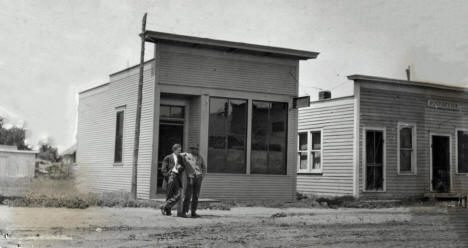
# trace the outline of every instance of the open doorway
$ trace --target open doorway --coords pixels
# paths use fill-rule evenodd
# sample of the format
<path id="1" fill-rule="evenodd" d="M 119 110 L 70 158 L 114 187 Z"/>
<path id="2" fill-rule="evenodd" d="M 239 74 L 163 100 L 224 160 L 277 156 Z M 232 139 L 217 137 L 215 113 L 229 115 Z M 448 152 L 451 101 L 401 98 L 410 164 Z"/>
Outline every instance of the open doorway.
<path id="1" fill-rule="evenodd" d="M 432 188 L 433 192 L 446 193 L 450 192 L 450 186 L 451 182 L 450 177 L 450 136 L 435 135 L 431 135 L 431 146 L 432 176 L 431 180 Z"/>
<path id="2" fill-rule="evenodd" d="M 156 193 L 161 194 L 165 193 L 162 187 L 164 179 L 161 172 L 162 164 L 164 157 L 172 153 L 172 146 L 177 143 L 182 145 L 184 147 L 184 106 L 161 105 L 161 112 L 159 128 L 159 136 L 158 155 L 157 184 Z"/>

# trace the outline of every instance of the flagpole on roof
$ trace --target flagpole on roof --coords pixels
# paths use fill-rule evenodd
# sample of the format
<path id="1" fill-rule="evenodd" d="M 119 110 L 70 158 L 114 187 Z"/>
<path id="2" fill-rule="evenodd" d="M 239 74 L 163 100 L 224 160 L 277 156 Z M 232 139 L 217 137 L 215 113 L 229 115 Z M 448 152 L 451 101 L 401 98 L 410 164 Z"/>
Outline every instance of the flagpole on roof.
<path id="1" fill-rule="evenodd" d="M 143 80 L 144 66 L 145 44 L 146 21 L 147 17 L 147 13 L 145 13 L 143 17 L 142 23 L 141 44 L 141 49 L 139 71 L 139 75 L 138 92 L 137 101 L 136 118 L 135 127 L 134 146 L 133 157 L 132 172 L 131 191 L 131 195 L 133 199 L 137 199 L 137 178 L 138 160 L 139 150 L 140 128 L 141 114 L 142 102 Z"/>

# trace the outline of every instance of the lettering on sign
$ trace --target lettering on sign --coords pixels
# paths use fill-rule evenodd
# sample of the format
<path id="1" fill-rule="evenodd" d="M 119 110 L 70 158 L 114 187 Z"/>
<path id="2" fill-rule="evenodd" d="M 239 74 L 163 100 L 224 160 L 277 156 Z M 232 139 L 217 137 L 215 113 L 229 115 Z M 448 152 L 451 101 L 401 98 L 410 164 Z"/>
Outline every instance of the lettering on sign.
<path id="1" fill-rule="evenodd" d="M 293 98 L 293 109 L 297 109 L 307 107 L 311 106 L 310 105 L 310 96 L 305 96 L 303 97 L 297 97 Z"/>
<path id="2" fill-rule="evenodd" d="M 460 106 L 458 103 L 450 102 L 439 100 L 428 100 L 427 102 L 427 106 L 432 108 L 445 110 L 458 111 L 460 110 Z"/>

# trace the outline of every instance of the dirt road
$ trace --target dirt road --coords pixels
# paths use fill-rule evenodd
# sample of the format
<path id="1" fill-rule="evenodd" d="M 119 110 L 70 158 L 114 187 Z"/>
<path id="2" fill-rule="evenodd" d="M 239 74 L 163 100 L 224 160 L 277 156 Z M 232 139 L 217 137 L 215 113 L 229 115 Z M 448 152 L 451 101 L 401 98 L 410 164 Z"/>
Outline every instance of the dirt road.
<path id="1" fill-rule="evenodd" d="M 17 247 L 18 242 L 23 247 L 468 247 L 468 209 L 431 207 L 374 209 L 303 209 L 295 208 L 285 209 L 263 208 L 234 208 L 229 211 L 207 210 L 199 211 L 203 218 L 197 219 L 186 219 L 162 216 L 158 210 L 129 208 L 91 208 L 83 210 L 43 208 L 11 208 L 3 206 L 0 209 L 0 231 L 11 233 L 8 238 L 0 237 L 0 247 Z"/>

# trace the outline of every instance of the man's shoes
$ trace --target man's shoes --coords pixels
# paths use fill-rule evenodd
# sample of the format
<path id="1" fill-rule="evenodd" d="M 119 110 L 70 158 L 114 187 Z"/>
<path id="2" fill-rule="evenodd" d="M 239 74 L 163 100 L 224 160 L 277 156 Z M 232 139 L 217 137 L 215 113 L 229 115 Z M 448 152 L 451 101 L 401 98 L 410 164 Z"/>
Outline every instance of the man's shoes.
<path id="1" fill-rule="evenodd" d="M 192 213 L 191 216 L 193 218 L 200 218 L 201 216 L 195 213 Z"/>
<path id="2" fill-rule="evenodd" d="M 187 214 L 185 213 L 181 213 L 177 215 L 178 217 L 187 218 L 188 218 Z"/>
<path id="3" fill-rule="evenodd" d="M 163 206 L 160 207 L 160 208 L 162 215 L 171 216 L 171 210 L 167 209 Z"/>

